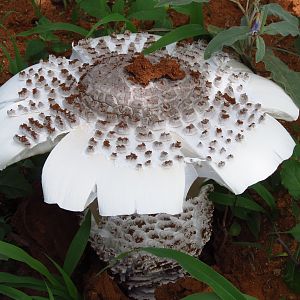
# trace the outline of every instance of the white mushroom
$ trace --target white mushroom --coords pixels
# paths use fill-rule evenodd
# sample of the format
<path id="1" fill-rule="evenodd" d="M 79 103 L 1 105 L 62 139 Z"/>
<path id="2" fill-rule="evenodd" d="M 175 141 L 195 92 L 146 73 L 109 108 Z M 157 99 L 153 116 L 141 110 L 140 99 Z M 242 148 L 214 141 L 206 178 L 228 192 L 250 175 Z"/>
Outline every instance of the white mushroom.
<path id="1" fill-rule="evenodd" d="M 48 203 L 56 203 L 65 209 L 81 211 L 97 196 L 101 215 L 111 215 L 141 213 L 167 213 L 174 214 L 182 212 L 182 202 L 191 182 L 185 184 L 185 170 L 190 163 L 197 171 L 197 176 L 214 179 L 237 194 L 241 193 L 250 185 L 267 177 L 276 170 L 279 163 L 290 156 L 295 143 L 285 130 L 273 117 L 279 117 L 289 121 L 298 117 L 298 109 L 284 91 L 271 81 L 251 73 L 247 68 L 220 52 L 207 62 L 203 60 L 204 43 L 200 42 L 184 46 L 169 45 L 166 50 L 150 55 L 149 60 L 154 63 L 167 55 L 177 59 L 186 75 L 184 79 L 175 81 L 164 78 L 151 82 L 145 88 L 129 80 L 125 67 L 129 64 L 136 51 L 141 51 L 147 41 L 157 39 L 157 35 L 139 34 L 83 40 L 74 47 L 72 60 L 50 56 L 49 61 L 43 61 L 19 73 L 0 88 L 0 102 L 3 107 L 0 112 L 0 118 L 3 130 L 0 135 L 1 144 L 0 169 L 21 159 L 50 150 L 65 134 L 70 132 L 51 153 L 43 169 L 43 184 L 45 199 Z M 129 141 L 125 145 L 119 142 L 125 138 Z M 120 188 L 113 189 L 112 182 Z M 91 144 L 91 137 L 98 142 Z M 33 84 L 26 88 L 26 82 Z M 122 194 L 123 204 L 119 203 Z M 165 200 L 160 202 L 159 195 Z"/>
<path id="2" fill-rule="evenodd" d="M 111 37 L 83 40 L 74 46 L 71 59 L 50 56 L 48 61 L 43 61 L 26 69 L 12 78 L 0 88 L 0 144 L 0 170 L 24 158 L 52 150 L 44 166 L 42 178 L 44 196 L 46 203 L 56 203 L 62 208 L 74 211 L 82 211 L 97 198 L 100 214 L 103 218 L 97 230 L 92 233 L 94 241 L 100 240 L 102 246 L 94 242 L 94 246 L 104 259 L 110 259 L 111 255 L 128 248 L 128 242 L 136 238 L 123 235 L 132 222 L 126 215 L 143 214 L 142 219 L 148 220 L 150 214 L 156 214 L 156 225 L 161 214 L 168 214 L 175 224 L 184 219 L 186 204 L 184 200 L 191 185 L 197 177 L 210 178 L 237 194 L 241 193 L 249 186 L 266 178 L 273 173 L 281 162 L 291 156 L 295 142 L 275 117 L 290 121 L 297 119 L 299 111 L 289 96 L 273 82 L 254 74 L 247 68 L 224 53 L 218 53 L 206 62 L 203 57 L 206 45 L 201 41 L 188 45 L 168 45 L 166 49 L 147 56 L 150 64 L 160 63 L 165 58 L 174 58 L 185 76 L 178 80 L 159 78 L 143 86 L 131 80 L 126 69 L 138 52 L 160 37 L 145 33 L 131 34 L 127 33 Z M 203 241 L 209 237 L 211 208 L 200 223 L 202 206 L 211 207 L 204 191 L 199 205 L 194 207 L 190 220 L 197 229 L 191 236 L 173 230 L 170 244 L 167 237 L 162 239 L 168 244 L 193 254 L 198 253 L 175 245 L 175 236 L 192 239 L 200 250 L 203 244 L 196 242 L 200 230 L 208 232 Z M 118 221 L 122 229 L 120 235 L 109 239 L 114 233 L 111 227 Z M 154 239 L 142 238 L 141 246 L 150 245 Z M 179 226 L 185 228 L 187 223 Z M 115 233 L 121 231 L 117 227 Z"/>

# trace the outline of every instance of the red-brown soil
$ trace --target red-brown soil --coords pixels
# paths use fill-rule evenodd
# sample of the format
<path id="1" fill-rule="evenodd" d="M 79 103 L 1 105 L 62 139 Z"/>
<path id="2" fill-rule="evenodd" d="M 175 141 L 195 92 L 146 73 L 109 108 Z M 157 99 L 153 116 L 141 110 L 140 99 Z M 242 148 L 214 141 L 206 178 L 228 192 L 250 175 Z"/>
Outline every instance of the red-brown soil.
<path id="1" fill-rule="evenodd" d="M 212 263 L 213 267 L 227 278 L 245 293 L 252 295 L 261 300 L 278 300 L 282 297 L 291 300 L 300 298 L 289 290 L 281 278 L 287 258 L 275 256 L 285 251 L 279 243 L 271 243 L 270 254 L 268 251 L 270 238 L 269 233 L 273 231 L 269 221 L 264 217 L 262 221 L 261 232 L 258 242 L 262 244 L 262 249 L 239 247 L 233 244 L 228 238 L 224 246 L 224 236 L 221 228 L 217 225 L 219 220 L 217 215 L 214 226 L 214 235 L 210 244 L 204 251 L 202 259 L 208 263 Z M 13 231 L 7 238 L 28 251 L 43 262 L 53 270 L 44 254 L 46 253 L 62 264 L 69 243 L 78 227 L 78 222 L 76 214 L 64 211 L 55 206 L 44 204 L 38 182 L 37 184 L 35 197 L 14 202 L 16 210 L 12 219 Z M 95 276 L 103 266 L 98 260 L 92 250 L 88 249 L 78 270 L 73 278 L 85 295 L 87 300 L 126 300 L 126 297 L 116 284 L 106 273 L 101 276 Z M 0 40 L 13 54 L 13 48 L 9 38 L 14 34 L 31 28 L 37 19 L 32 8 L 30 0 L 1 0 L 0 5 L 0 19 L 9 11 L 14 11 L 3 22 L 6 30 L 0 28 Z M 238 25 L 241 14 L 240 10 L 228 0 L 212 0 L 204 8 L 206 24 L 211 24 L 222 27 L 229 27 L 233 25 Z M 188 278 L 184 278 L 175 284 L 159 287 L 156 291 L 156 297 L 160 300 L 171 299 L 175 300 L 199 291 L 210 291 L 205 285 Z M 291 198 L 284 190 L 275 195 L 279 211 L 278 224 L 278 230 L 284 231 L 294 226 L 295 220 L 291 211 Z M 50 0 L 41 0 L 41 11 L 49 20 L 66 22 L 71 20 L 71 8 L 64 10 L 62 6 L 53 6 Z M 276 0 L 295 15 L 300 15 L 300 0 Z M 294 70 L 300 71 L 300 61 L 298 57 L 277 52 L 277 54 Z M 3 64 L 3 69 L 0 75 L 0 85 L 11 77 L 8 71 L 8 64 L 2 52 L 0 52 L 0 60 Z M 276 38 L 268 38 L 269 44 L 290 48 L 293 42 L 291 38 L 280 40 Z M 29 270 L 22 265 L 15 267 L 10 266 L 5 267 L 7 271 L 12 271 L 20 275 L 31 274 Z M 170 14 L 174 20 L 174 25 L 184 24 L 188 19 L 171 11 Z M 245 241 L 252 241 L 254 240 L 244 225 L 239 239 Z M 22 55 L 24 53 L 27 38 L 17 37 L 17 43 Z M 73 34 L 60 33 L 60 37 L 69 42 L 80 37 Z M 295 243 L 287 236 L 281 236 L 291 249 L 295 250 Z M 88 23 L 80 22 L 84 27 L 91 27 Z M 1 197 L 0 202 L 1 206 L 6 205 Z"/>

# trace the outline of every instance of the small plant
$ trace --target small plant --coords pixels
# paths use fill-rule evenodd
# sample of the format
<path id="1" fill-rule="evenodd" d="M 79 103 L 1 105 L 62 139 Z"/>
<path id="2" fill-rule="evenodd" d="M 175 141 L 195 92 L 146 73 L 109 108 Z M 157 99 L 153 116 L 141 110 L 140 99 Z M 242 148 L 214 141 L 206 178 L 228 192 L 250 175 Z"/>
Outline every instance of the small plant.
<path id="1" fill-rule="evenodd" d="M 25 276 L 19 276 L 4 272 L 0 272 L 0 294 L 5 295 L 12 299 L 21 300 L 19 299 L 30 300 L 34 299 L 37 300 L 47 299 L 64 300 L 78 300 L 83 298 L 72 281 L 71 276 L 77 265 L 84 251 L 88 241 L 91 223 L 91 213 L 88 211 L 84 220 L 82 223 L 80 228 L 74 237 L 67 252 L 63 267 L 59 266 L 56 262 L 49 257 L 47 258 L 51 261 L 58 271 L 60 275 L 52 274 L 44 264 L 30 256 L 27 252 L 16 246 L 0 240 L 0 255 L 10 259 L 24 263 L 40 274 L 41 279 Z M 24 289 L 36 290 L 42 294 L 47 294 L 49 297 L 37 296 L 30 296 L 21 290 Z"/>

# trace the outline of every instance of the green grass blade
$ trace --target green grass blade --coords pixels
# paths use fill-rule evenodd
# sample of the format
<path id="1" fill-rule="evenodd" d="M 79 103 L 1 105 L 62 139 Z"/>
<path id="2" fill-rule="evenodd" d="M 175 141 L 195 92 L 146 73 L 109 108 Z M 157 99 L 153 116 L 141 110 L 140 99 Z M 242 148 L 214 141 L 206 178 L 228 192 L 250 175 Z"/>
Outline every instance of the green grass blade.
<path id="1" fill-rule="evenodd" d="M 44 285 L 43 281 L 32 277 L 23 276 L 19 276 L 4 272 L 0 272 L 0 283 L 3 284 L 3 283 L 10 284 L 21 284 L 35 286 L 39 287 L 43 287 Z"/>
<path id="2" fill-rule="evenodd" d="M 38 272 L 46 278 L 47 278 L 52 285 L 59 285 L 59 283 L 55 278 L 49 271 L 42 263 L 35 259 L 22 249 L 14 245 L 1 241 L 0 242 L 0 254 L 6 256 L 11 259 L 25 263 L 27 265 Z"/>
<path id="3" fill-rule="evenodd" d="M 275 199 L 271 193 L 265 188 L 263 184 L 259 183 L 253 184 L 250 188 L 256 191 L 256 193 L 260 195 L 261 197 L 272 210 L 275 210 L 276 208 L 276 203 Z"/>
<path id="4" fill-rule="evenodd" d="M 3 285 L 0 285 L 0 294 L 10 297 L 11 299 L 20 300 L 32 300 L 32 297 L 31 297 L 27 295 L 23 292 L 16 289 L 15 288 Z"/>
<path id="5" fill-rule="evenodd" d="M 175 250 L 160 248 L 155 248 L 147 247 L 140 250 L 142 250 L 162 258 L 166 258 L 174 260 L 182 266 L 184 270 L 188 272 L 192 277 L 205 283 L 211 287 L 214 291 L 221 299 L 228 300 L 246 300 L 245 296 L 232 284 L 226 279 L 214 270 L 209 266 L 195 258 L 187 254 Z"/>
<path id="6" fill-rule="evenodd" d="M 136 31 L 136 29 L 134 25 L 125 17 L 117 13 L 113 13 L 105 17 L 93 25 L 90 31 L 86 33 L 86 38 L 91 37 L 95 31 L 96 31 L 99 26 L 104 25 L 110 22 L 125 22 L 129 30 L 130 28 L 132 31 Z"/>
<path id="7" fill-rule="evenodd" d="M 15 61 L 12 58 L 6 47 L 4 45 L 0 43 L 0 47 L 5 56 L 9 63 L 9 72 L 14 75 L 18 73 L 18 72 Z"/>
<path id="8" fill-rule="evenodd" d="M 195 293 L 197 294 L 190 295 L 186 297 L 181 299 L 182 300 L 218 300 L 222 299 L 219 297 L 214 293 Z M 247 300 L 254 300 L 257 299 L 253 297 L 248 295 L 243 294 Z"/>
<path id="9" fill-rule="evenodd" d="M 177 28 L 168 33 L 161 38 L 144 51 L 143 50 L 144 54 L 149 54 L 168 45 L 181 40 L 195 36 L 207 34 L 206 30 L 200 25 L 198 24 L 189 24 Z"/>
<path id="10" fill-rule="evenodd" d="M 47 289 L 49 300 L 55 300 L 54 297 L 53 293 L 45 281 L 45 285 Z"/>
<path id="11" fill-rule="evenodd" d="M 46 33 L 46 32 L 59 30 L 63 31 L 67 31 L 77 33 L 83 36 L 85 36 L 88 34 L 88 30 L 85 29 L 79 26 L 72 24 L 60 22 L 56 22 L 58 23 L 50 23 L 46 24 L 38 25 L 36 27 L 18 34 L 16 35 L 19 36 L 26 37 L 35 34 L 39 34 Z"/>
<path id="12" fill-rule="evenodd" d="M 64 271 L 70 276 L 71 276 L 79 261 L 85 249 L 88 242 L 90 232 L 91 224 L 91 214 L 90 210 L 89 210 L 86 215 L 84 220 L 80 228 L 73 239 L 71 243 L 67 252 L 63 267 Z"/>
<path id="13" fill-rule="evenodd" d="M 54 265 L 60 273 L 62 276 L 66 286 L 69 294 L 71 298 L 69 299 L 75 300 L 79 299 L 79 295 L 76 287 L 69 276 L 54 260 L 47 256 L 48 258 Z"/>
<path id="14" fill-rule="evenodd" d="M 210 293 L 196 293 L 185 297 L 180 300 L 220 300 L 221 298 L 216 295 L 216 294 L 212 292 Z"/>

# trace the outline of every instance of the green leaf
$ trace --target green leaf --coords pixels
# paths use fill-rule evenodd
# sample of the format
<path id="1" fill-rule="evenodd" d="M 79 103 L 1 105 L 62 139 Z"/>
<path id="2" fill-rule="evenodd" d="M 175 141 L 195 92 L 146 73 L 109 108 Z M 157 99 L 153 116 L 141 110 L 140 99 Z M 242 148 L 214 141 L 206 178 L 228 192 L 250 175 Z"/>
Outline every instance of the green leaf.
<path id="1" fill-rule="evenodd" d="M 288 231 L 287 232 L 291 234 L 296 240 L 300 242 L 300 223 L 298 224 L 294 227 Z"/>
<path id="2" fill-rule="evenodd" d="M 259 36 L 257 36 L 256 41 L 256 49 L 257 47 L 256 54 L 256 63 L 261 62 L 265 54 L 265 43 L 263 38 Z"/>
<path id="3" fill-rule="evenodd" d="M 5 56 L 9 63 L 9 72 L 14 75 L 18 73 L 19 71 L 16 65 L 16 64 L 15 60 L 13 60 L 9 52 L 5 46 L 1 43 L 0 42 L 0 47 Z"/>
<path id="4" fill-rule="evenodd" d="M 206 34 L 206 30 L 201 26 L 198 24 L 190 24 L 182 26 L 181 26 L 173 30 L 165 35 L 157 41 L 144 51 L 144 54 L 149 54 L 170 44 L 181 40 L 199 35 L 204 34 Z"/>
<path id="5" fill-rule="evenodd" d="M 159 257 L 166 258 L 174 260 L 178 263 L 194 278 L 203 282 L 211 287 L 214 291 L 221 299 L 232 300 L 246 300 L 245 296 L 225 278 L 215 271 L 209 266 L 195 258 L 187 254 L 175 250 L 160 248 L 142 248 L 140 249 L 147 252 Z"/>
<path id="6" fill-rule="evenodd" d="M 91 29 L 86 35 L 86 38 L 91 37 L 94 32 L 96 31 L 99 26 L 106 24 L 110 22 L 119 22 L 117 21 L 125 22 L 128 28 L 130 28 L 129 27 L 133 29 L 132 31 L 136 31 L 136 29 L 135 27 L 128 19 L 121 15 L 114 13 L 116 14 L 111 14 L 105 17 L 101 20 L 94 24 Z"/>
<path id="7" fill-rule="evenodd" d="M 208 32 L 213 36 L 215 36 L 221 32 L 225 30 L 226 29 L 222 28 L 212 25 L 208 25 L 207 28 Z"/>
<path id="8" fill-rule="evenodd" d="M 54 296 L 51 290 L 47 284 L 45 281 L 45 284 L 47 289 L 49 300 L 55 300 L 54 297 Z"/>
<path id="9" fill-rule="evenodd" d="M 11 37 L 11 41 L 13 45 L 15 58 L 15 61 L 18 71 L 20 71 L 26 68 L 27 66 L 26 62 L 25 61 L 21 55 L 19 49 L 17 45 L 16 39 L 13 37 Z"/>
<path id="10" fill-rule="evenodd" d="M 0 192 L 4 194 L 8 199 L 14 199 L 20 197 L 28 196 L 32 192 L 32 188 L 31 186 L 25 178 L 20 172 L 20 169 L 16 166 L 12 166 L 0 172 Z"/>
<path id="11" fill-rule="evenodd" d="M 281 177 L 281 181 L 284 186 L 288 191 L 291 196 L 296 199 L 300 199 L 300 162 L 295 160 L 289 159 L 291 160 L 286 161 L 282 164 L 282 168 L 280 173 Z"/>
<path id="12" fill-rule="evenodd" d="M 85 249 L 88 242 L 90 232 L 91 224 L 91 214 L 90 210 L 89 210 L 86 215 L 84 220 L 81 225 L 80 229 L 78 230 L 71 243 L 67 252 L 63 268 L 66 273 L 70 276 L 71 276 L 79 261 Z"/>
<path id="13" fill-rule="evenodd" d="M 230 227 L 228 232 L 230 236 L 231 236 L 235 237 L 239 235 L 241 231 L 241 227 L 240 224 L 239 224 L 235 222 L 230 226 Z"/>
<path id="14" fill-rule="evenodd" d="M 196 293 L 185 297 L 180 300 L 220 300 L 221 298 L 216 295 L 216 294 L 212 292 L 210 293 Z"/>
<path id="15" fill-rule="evenodd" d="M 293 27 L 298 28 L 299 26 L 299 22 L 298 18 L 292 15 L 281 7 L 279 4 L 271 3 L 270 4 L 264 5 L 263 8 L 266 9 L 268 15 L 274 15 L 285 21 L 286 21 L 292 25 Z"/>
<path id="16" fill-rule="evenodd" d="M 0 282 L 1 284 L 5 283 L 11 285 L 11 284 L 26 285 L 24 286 L 28 285 L 35 286 L 43 288 L 44 291 L 45 289 L 44 282 L 41 280 L 36 279 L 36 278 L 24 276 L 19 276 L 4 272 L 0 272 Z"/>
<path id="17" fill-rule="evenodd" d="M 55 286 L 56 285 L 60 285 L 58 281 L 55 278 L 43 264 L 29 255 L 29 254 L 22 249 L 14 245 L 1 241 L 0 242 L 0 254 L 4 255 L 11 259 L 25 263 L 27 265 L 31 268 L 35 270 L 48 279 L 51 284 Z"/>
<path id="18" fill-rule="evenodd" d="M 116 0 L 112 7 L 112 13 L 115 13 L 124 14 L 125 3 L 124 0 Z"/>
<path id="19" fill-rule="evenodd" d="M 210 1 L 208 0 L 159 0 L 159 2 L 156 6 L 158 7 L 168 5 L 176 5 L 180 6 L 189 4 L 193 2 L 200 3 L 206 3 Z"/>
<path id="20" fill-rule="evenodd" d="M 72 300 L 76 300 L 79 299 L 79 294 L 76 287 L 67 273 L 52 259 L 48 256 L 47 256 L 49 260 L 53 263 L 62 276 L 66 286 L 69 294 Z"/>
<path id="21" fill-rule="evenodd" d="M 37 25 L 36 27 L 18 34 L 16 35 L 19 36 L 26 37 L 35 34 L 47 33 L 46 32 L 59 30 L 63 31 L 67 31 L 77 33 L 83 36 L 85 36 L 88 34 L 88 30 L 87 30 L 82 27 L 72 24 L 60 22 L 56 22 L 58 23 L 52 23 L 40 25 Z"/>
<path id="22" fill-rule="evenodd" d="M 241 196 L 237 196 L 229 194 L 225 194 L 217 192 L 214 192 L 210 194 L 210 199 L 215 203 L 227 206 L 243 208 L 251 211 L 258 212 L 265 212 L 265 210 L 258 204 L 251 199 Z"/>
<path id="23" fill-rule="evenodd" d="M 0 285 L 0 294 L 10 297 L 11 299 L 20 300 L 32 300 L 32 298 L 24 293 L 12 287 L 7 286 L 3 285 Z"/>
<path id="24" fill-rule="evenodd" d="M 211 292 L 212 293 L 198 293 L 191 295 L 188 296 L 181 299 L 182 300 L 219 300 L 223 298 L 218 297 L 215 293 Z M 250 300 L 254 300 L 257 299 L 253 297 L 248 295 L 243 294 L 245 298 L 245 299 Z"/>
<path id="25" fill-rule="evenodd" d="M 296 72 L 288 68 L 289 67 L 273 54 L 273 50 L 267 49 L 263 61 L 265 65 L 267 71 L 271 71 L 272 79 L 284 89 L 290 96 L 294 101 L 299 108 L 300 105 L 300 85 L 298 84 L 300 81 L 300 72 Z"/>
<path id="26" fill-rule="evenodd" d="M 79 1 L 77 0 L 77 3 L 79 3 L 80 8 L 84 10 L 85 12 L 94 17 L 100 19 L 105 17 L 111 13 L 111 12 L 106 0 L 83 0 Z"/>
<path id="27" fill-rule="evenodd" d="M 149 20 L 160 20 L 166 18 L 167 16 L 166 10 L 160 8 L 156 8 L 156 9 L 149 10 L 145 10 L 139 11 L 133 13 L 128 16 L 128 19 Z"/>
<path id="28" fill-rule="evenodd" d="M 31 39 L 33 40 L 28 40 L 26 44 L 26 49 L 25 56 L 26 60 L 31 62 L 34 63 L 38 61 L 42 58 L 44 58 L 48 56 L 49 54 L 46 49 L 46 43 L 40 39 Z"/>
<path id="29" fill-rule="evenodd" d="M 214 37 L 209 43 L 205 51 L 204 56 L 205 59 L 209 59 L 213 53 L 214 53 L 221 50 L 225 46 L 230 46 L 234 44 L 235 42 L 247 39 L 248 38 L 250 33 L 249 31 L 249 27 L 247 26 L 241 26 L 237 27 L 235 26 L 221 32 Z"/>
<path id="30" fill-rule="evenodd" d="M 293 26 L 292 24 L 287 21 L 279 21 L 281 22 L 272 23 L 264 27 L 262 34 L 276 35 L 279 34 L 283 36 L 285 36 L 290 35 L 295 36 L 299 35 L 299 31 L 298 27 Z"/>
<path id="31" fill-rule="evenodd" d="M 276 203 L 275 199 L 272 194 L 268 191 L 262 183 L 257 183 L 253 185 L 249 188 L 255 190 L 261 197 L 271 209 L 271 210 L 275 210 L 276 208 Z"/>

